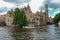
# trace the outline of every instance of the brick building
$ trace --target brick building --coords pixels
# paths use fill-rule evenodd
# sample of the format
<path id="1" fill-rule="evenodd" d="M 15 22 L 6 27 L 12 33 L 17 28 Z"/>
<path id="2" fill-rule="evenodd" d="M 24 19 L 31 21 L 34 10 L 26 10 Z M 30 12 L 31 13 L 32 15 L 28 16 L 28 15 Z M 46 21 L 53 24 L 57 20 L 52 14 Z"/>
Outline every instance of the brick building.
<path id="1" fill-rule="evenodd" d="M 45 6 L 45 12 L 41 12 L 43 11 L 39 12 L 37 10 L 37 12 L 33 14 L 29 5 L 28 6 L 21 9 L 19 10 L 23 10 L 25 12 L 28 23 L 28 24 L 39 25 L 46 25 L 46 24 L 48 21 L 48 5 Z M 10 11 L 9 10 L 5 16 L 5 19 L 6 25 L 12 25 L 13 21 L 13 10 Z"/>

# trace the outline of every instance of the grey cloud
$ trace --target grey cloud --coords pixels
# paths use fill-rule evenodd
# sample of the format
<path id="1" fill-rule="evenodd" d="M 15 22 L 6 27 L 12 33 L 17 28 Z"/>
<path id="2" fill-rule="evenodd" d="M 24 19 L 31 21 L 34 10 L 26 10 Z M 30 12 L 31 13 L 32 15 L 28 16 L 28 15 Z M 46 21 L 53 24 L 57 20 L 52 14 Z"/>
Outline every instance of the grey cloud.
<path id="1" fill-rule="evenodd" d="M 55 9 L 58 8 L 60 8 L 60 4 L 55 4 L 51 3 L 50 5 L 49 3 L 49 7 L 51 7 Z"/>
<path id="2" fill-rule="evenodd" d="M 47 3 L 49 7 L 55 9 L 60 8 L 60 4 L 56 3 L 52 3 L 51 1 L 53 0 L 45 0 L 42 7 L 40 7 L 40 9 L 44 8 L 44 7 Z"/>
<path id="3" fill-rule="evenodd" d="M 49 0 L 45 2 L 45 3 L 49 5 L 49 7 L 54 9 L 59 8 L 60 8 L 60 4 L 56 3 L 52 3 L 51 1 L 53 0 Z"/>
<path id="4" fill-rule="evenodd" d="M 59 8 L 60 8 L 60 4 L 52 3 L 51 1 L 53 0 L 45 0 L 43 4 L 44 6 L 39 8 L 44 8 L 45 5 L 46 4 L 48 4 L 49 7 L 54 9 Z M 16 5 L 20 5 L 31 1 L 32 0 L 4 0 L 4 1 L 12 3 Z"/>
<path id="5" fill-rule="evenodd" d="M 4 0 L 4 1 L 12 3 L 16 5 L 21 5 L 21 4 L 29 2 L 31 0 Z"/>

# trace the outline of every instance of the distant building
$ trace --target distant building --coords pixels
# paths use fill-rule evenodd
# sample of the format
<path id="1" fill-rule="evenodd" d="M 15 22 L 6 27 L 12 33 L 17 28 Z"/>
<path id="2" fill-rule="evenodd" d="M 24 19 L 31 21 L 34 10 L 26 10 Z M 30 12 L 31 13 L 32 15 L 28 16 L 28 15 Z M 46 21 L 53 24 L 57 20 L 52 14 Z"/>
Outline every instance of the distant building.
<path id="1" fill-rule="evenodd" d="M 5 22 L 7 26 L 12 26 L 13 22 L 13 10 L 10 11 L 9 10 L 5 16 Z"/>
<path id="2" fill-rule="evenodd" d="M 0 26 L 4 26 L 5 24 L 5 15 L 0 15 Z"/>
<path id="3" fill-rule="evenodd" d="M 51 17 L 50 16 L 48 22 L 51 23 L 53 23 L 53 18 Z"/>
<path id="4" fill-rule="evenodd" d="M 49 21 L 47 20 L 51 21 L 53 19 L 49 19 L 48 14 L 48 5 L 45 6 L 45 12 L 41 12 L 43 11 L 39 12 L 38 11 L 34 14 L 33 14 L 29 5 L 28 6 L 21 9 L 19 10 L 23 10 L 25 12 L 28 23 L 29 24 L 33 24 L 35 26 L 36 25 L 38 26 L 43 25 L 47 25 L 45 24 Z M 12 25 L 13 21 L 13 13 L 14 11 L 12 9 L 10 12 L 9 10 L 5 16 L 5 19 L 6 25 Z"/>
<path id="5" fill-rule="evenodd" d="M 37 11 L 33 16 L 31 19 L 32 20 L 32 24 L 39 26 L 42 25 L 46 25 L 49 19 L 47 18 L 49 18 L 48 15 L 48 5 L 46 5 L 45 8 L 45 12 L 41 12 L 43 11 L 39 12 Z"/>
<path id="6" fill-rule="evenodd" d="M 5 15 L 0 15 L 0 22 L 4 22 L 6 20 L 4 19 Z"/>
<path id="7" fill-rule="evenodd" d="M 21 9 L 25 12 L 27 19 L 27 20 L 29 23 L 31 19 L 33 15 L 33 14 L 29 5 L 28 6 Z"/>

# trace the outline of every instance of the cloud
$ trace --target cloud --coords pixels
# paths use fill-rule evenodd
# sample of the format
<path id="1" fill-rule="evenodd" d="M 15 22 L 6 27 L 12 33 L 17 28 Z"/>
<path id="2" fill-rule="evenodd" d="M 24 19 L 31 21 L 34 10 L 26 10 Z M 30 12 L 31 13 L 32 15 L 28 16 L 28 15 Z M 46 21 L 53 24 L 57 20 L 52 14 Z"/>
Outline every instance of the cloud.
<path id="1" fill-rule="evenodd" d="M 60 4 L 60 0 L 51 0 L 51 3 L 58 4 Z"/>
<path id="2" fill-rule="evenodd" d="M 3 0 L 5 1 L 15 3 L 17 3 L 20 2 L 18 3 L 23 2 L 29 2 L 31 0 Z"/>
<path id="3" fill-rule="evenodd" d="M 60 0 L 45 0 L 42 5 L 43 5 L 43 6 L 39 8 L 44 8 L 44 7 L 47 3 L 49 7 L 54 9 L 59 8 L 60 8 Z"/>
<path id="4" fill-rule="evenodd" d="M 4 0 L 4 1 L 12 3 L 18 6 L 28 2 L 31 0 Z"/>
<path id="5" fill-rule="evenodd" d="M 35 11 L 40 10 L 38 8 L 44 5 L 42 5 L 44 1 L 45 0 L 37 0 L 39 1 L 35 0 L 31 0 L 30 3 L 29 3 L 31 8 L 33 12 L 37 12 Z"/>
<path id="6" fill-rule="evenodd" d="M 60 8 L 60 0 L 50 0 L 52 1 L 48 1 L 47 3 L 49 6 L 50 7 L 56 9 L 56 8 Z"/>
<path id="7" fill-rule="evenodd" d="M 1 13 L 0 14 L 0 15 L 4 15 L 8 12 L 3 12 Z"/>
<path id="8" fill-rule="evenodd" d="M 0 7 L 0 13 L 4 12 L 8 10 L 8 8 L 4 7 Z"/>
<path id="9" fill-rule="evenodd" d="M 40 5 L 39 10 L 42 10 L 42 11 L 45 10 L 45 5 L 48 4 L 48 8 L 50 8 L 48 9 L 49 12 L 48 13 L 49 13 L 49 16 L 51 16 L 54 17 L 57 13 L 60 12 L 60 0 L 46 0 L 43 2 L 43 4 L 42 4 L 43 6 L 42 7 Z M 51 8 L 51 9 L 50 9 Z"/>
<path id="10" fill-rule="evenodd" d="M 24 8 L 22 7 L 27 6 L 28 2 L 31 8 L 32 12 L 35 12 L 40 10 L 44 11 L 45 9 L 45 5 L 48 4 L 49 8 L 48 6 L 49 10 L 48 9 L 49 13 L 49 16 L 53 16 L 58 12 L 56 11 L 60 11 L 59 7 L 60 9 L 60 0 L 0 0 L 0 13 L 3 13 L 9 10 L 9 9 L 16 8 L 18 6 L 20 8 Z"/>
<path id="11" fill-rule="evenodd" d="M 6 2 L 2 0 L 1 2 L 0 0 L 0 7 L 7 7 L 8 8 L 15 7 L 15 5 L 11 3 L 7 2 Z"/>
<path id="12" fill-rule="evenodd" d="M 25 6 L 27 5 L 24 5 L 29 3 L 30 6 L 32 10 L 32 12 L 36 12 L 38 10 L 39 6 L 43 6 L 42 3 L 46 0 L 37 0 L 39 1 L 35 0 L 5 0 L 3 1 L 8 2 L 16 5 L 20 8 L 24 7 Z"/>
<path id="13" fill-rule="evenodd" d="M 32 10 L 33 11 L 37 11 L 38 9 L 39 7 L 41 11 L 43 8 L 44 10 L 45 4 L 48 4 L 50 8 L 57 9 L 55 8 L 60 7 L 59 2 L 60 4 L 60 1 L 58 0 L 37 0 L 39 1 L 35 0 L 5 0 L 3 1 L 8 2 L 19 6 L 20 7 L 24 7 L 22 6 L 26 3 L 27 5 L 28 1 Z"/>
<path id="14" fill-rule="evenodd" d="M 2 0 L 0 0 L 0 14 L 3 13 L 4 13 L 11 9 L 17 7 L 13 4 L 8 2 L 6 2 Z"/>
<path id="15" fill-rule="evenodd" d="M 0 14 L 3 14 L 7 12 L 8 10 L 16 8 L 17 6 L 20 8 L 24 7 L 27 3 L 28 2 L 31 0 L 26 1 L 28 0 L 0 0 Z M 23 4 L 23 5 L 22 6 L 22 4 Z M 18 6 L 18 5 L 19 5 L 20 6 Z"/>

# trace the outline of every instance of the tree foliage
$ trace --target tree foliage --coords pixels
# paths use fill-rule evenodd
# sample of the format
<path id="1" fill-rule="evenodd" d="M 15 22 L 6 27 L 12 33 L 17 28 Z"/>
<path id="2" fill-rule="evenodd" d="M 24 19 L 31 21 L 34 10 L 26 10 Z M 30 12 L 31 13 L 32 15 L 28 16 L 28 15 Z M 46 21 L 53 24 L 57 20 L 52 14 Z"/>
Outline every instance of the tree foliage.
<path id="1" fill-rule="evenodd" d="M 58 23 L 59 20 L 60 22 L 60 13 L 58 14 L 56 14 L 56 15 L 53 20 L 54 20 L 54 23 Z"/>
<path id="2" fill-rule="evenodd" d="M 14 12 L 13 19 L 13 23 L 16 27 L 17 25 L 20 26 L 26 26 L 27 24 L 26 16 L 24 11 L 22 11 L 18 8 L 16 8 Z"/>

